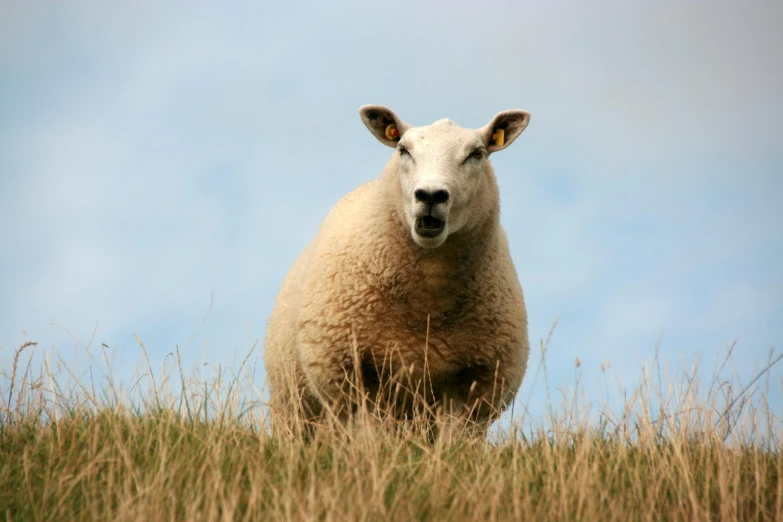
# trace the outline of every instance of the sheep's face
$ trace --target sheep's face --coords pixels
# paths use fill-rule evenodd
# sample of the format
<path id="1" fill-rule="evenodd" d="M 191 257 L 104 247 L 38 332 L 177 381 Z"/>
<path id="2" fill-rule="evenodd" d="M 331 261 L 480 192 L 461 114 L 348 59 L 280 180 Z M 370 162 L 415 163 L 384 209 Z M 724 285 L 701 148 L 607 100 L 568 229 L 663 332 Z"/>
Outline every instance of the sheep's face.
<path id="1" fill-rule="evenodd" d="M 422 247 L 434 248 L 444 243 L 449 235 L 458 231 L 481 211 L 481 204 L 486 198 L 477 197 L 486 184 L 484 170 L 488 152 L 486 146 L 478 132 L 460 128 L 448 120 L 441 120 L 432 125 L 408 130 L 397 145 L 399 182 L 401 186 L 404 213 L 414 241 Z"/>
<path id="2" fill-rule="evenodd" d="M 490 197 L 486 169 L 489 154 L 506 147 L 524 130 L 529 120 L 529 112 L 517 110 L 500 113 L 486 126 L 477 130 L 463 129 L 447 118 L 428 126 L 411 128 L 387 108 L 378 106 L 365 106 L 360 111 L 363 121 L 382 143 L 396 148 L 398 171 L 404 214 L 413 239 L 420 247 L 433 248 L 441 246 L 449 236 L 482 219 L 488 212 L 487 206 L 498 204 Z"/>

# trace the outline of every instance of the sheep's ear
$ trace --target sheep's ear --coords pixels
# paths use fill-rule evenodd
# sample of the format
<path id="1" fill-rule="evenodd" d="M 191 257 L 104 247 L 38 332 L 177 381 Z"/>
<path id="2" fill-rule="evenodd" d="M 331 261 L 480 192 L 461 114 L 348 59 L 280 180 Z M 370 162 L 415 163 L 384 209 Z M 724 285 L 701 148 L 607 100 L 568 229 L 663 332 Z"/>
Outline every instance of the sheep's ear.
<path id="1" fill-rule="evenodd" d="M 522 132 L 528 125 L 530 118 L 530 112 L 522 110 L 509 110 L 498 113 L 491 122 L 480 130 L 489 153 L 501 150 L 510 145 Z"/>
<path id="2" fill-rule="evenodd" d="M 410 126 L 399 119 L 393 111 L 386 107 L 378 105 L 366 105 L 361 107 L 359 111 L 361 119 L 366 126 L 380 142 L 392 148 L 396 148 L 399 141 Z"/>

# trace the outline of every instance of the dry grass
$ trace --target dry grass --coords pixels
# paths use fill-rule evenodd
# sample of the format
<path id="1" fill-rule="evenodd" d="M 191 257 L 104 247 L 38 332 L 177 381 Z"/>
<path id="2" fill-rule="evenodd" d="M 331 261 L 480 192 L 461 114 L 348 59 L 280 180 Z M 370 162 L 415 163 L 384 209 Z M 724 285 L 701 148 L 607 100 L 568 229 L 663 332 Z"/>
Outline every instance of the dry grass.
<path id="1" fill-rule="evenodd" d="M 39 372 L 24 364 L 37 347 L 29 343 L 16 351 L 12 366 L 3 372 L 0 436 L 0 513 L 8 520 L 524 520 L 783 520 L 783 454 L 780 446 L 781 420 L 769 411 L 770 369 L 779 359 L 771 360 L 758 379 L 742 386 L 737 379 L 722 381 L 717 377 L 732 360 L 731 348 L 711 381 L 701 381 L 698 369 L 675 368 L 667 379 L 658 365 L 645 372 L 637 390 L 626 390 L 610 385 L 610 371 L 605 369 L 590 390 L 625 397 L 614 412 L 610 399 L 591 409 L 585 375 L 577 367 L 572 389 L 540 419 L 530 418 L 525 404 L 515 403 L 515 417 L 482 441 L 444 432 L 433 442 L 415 429 L 380 430 L 377 414 L 361 410 L 351 425 L 320 431 L 313 440 L 271 437 L 262 393 L 254 387 L 248 356 L 235 373 L 224 369 L 213 379 L 200 379 L 183 371 L 177 354 L 165 360 L 163 370 L 153 375 L 150 364 L 129 391 L 119 389 L 108 370 L 96 377 L 79 378 L 50 351 Z M 89 368 L 109 367 L 104 352 Z M 541 364 L 526 378 L 536 380 L 546 371 Z"/>

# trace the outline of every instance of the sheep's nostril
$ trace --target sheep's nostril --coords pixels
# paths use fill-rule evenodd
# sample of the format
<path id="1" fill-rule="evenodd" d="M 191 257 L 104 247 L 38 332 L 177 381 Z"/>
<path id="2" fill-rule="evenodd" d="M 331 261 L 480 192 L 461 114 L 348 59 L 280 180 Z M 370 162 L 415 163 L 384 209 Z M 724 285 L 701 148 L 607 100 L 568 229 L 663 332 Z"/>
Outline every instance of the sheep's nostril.
<path id="1" fill-rule="evenodd" d="M 449 198 L 449 194 L 448 191 L 444 190 L 438 190 L 433 194 L 432 199 L 433 203 L 443 203 L 447 202 Z"/>
<path id="2" fill-rule="evenodd" d="M 428 191 L 423 189 L 417 189 L 414 193 L 416 200 L 423 203 L 432 205 L 447 202 L 449 198 L 449 192 L 445 190 Z"/>

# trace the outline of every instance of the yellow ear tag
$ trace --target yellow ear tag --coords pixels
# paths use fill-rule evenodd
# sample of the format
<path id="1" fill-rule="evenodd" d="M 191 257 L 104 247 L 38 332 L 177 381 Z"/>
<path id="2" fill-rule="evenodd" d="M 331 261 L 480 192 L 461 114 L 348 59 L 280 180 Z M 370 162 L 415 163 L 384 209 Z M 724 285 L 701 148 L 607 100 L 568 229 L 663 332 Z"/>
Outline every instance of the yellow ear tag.
<path id="1" fill-rule="evenodd" d="M 390 124 L 386 127 L 385 132 L 385 134 L 386 138 L 390 140 L 395 141 L 399 139 L 399 132 L 395 124 Z"/>
<path id="2" fill-rule="evenodd" d="M 494 144 L 498 146 L 503 146 L 504 144 L 504 135 L 505 133 L 503 129 L 499 129 L 494 133 L 492 135 L 492 141 L 494 141 Z"/>

